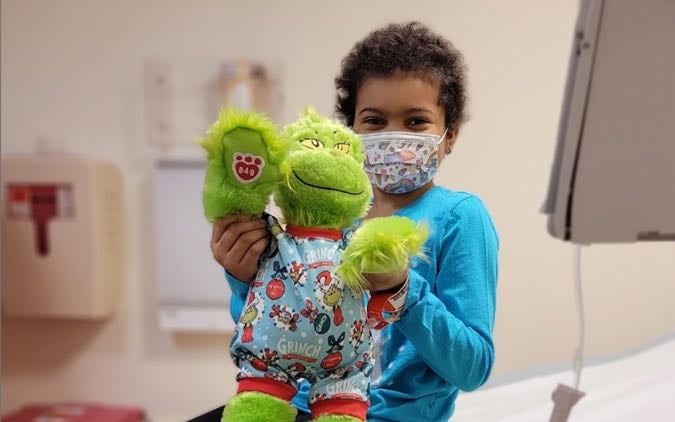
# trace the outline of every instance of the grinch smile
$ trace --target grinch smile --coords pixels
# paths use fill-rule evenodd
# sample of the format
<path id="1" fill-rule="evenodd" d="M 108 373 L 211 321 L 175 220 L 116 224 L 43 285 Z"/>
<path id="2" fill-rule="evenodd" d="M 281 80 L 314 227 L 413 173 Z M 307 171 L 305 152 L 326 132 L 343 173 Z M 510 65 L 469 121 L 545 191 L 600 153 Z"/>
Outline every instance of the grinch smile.
<path id="1" fill-rule="evenodd" d="M 350 195 L 356 196 L 360 195 L 364 193 L 364 191 L 356 192 L 350 192 L 348 191 L 330 187 L 320 186 L 313 184 L 309 183 L 304 180 L 293 170 L 293 174 L 298 181 L 307 186 L 323 190 L 326 190 L 338 192 Z"/>

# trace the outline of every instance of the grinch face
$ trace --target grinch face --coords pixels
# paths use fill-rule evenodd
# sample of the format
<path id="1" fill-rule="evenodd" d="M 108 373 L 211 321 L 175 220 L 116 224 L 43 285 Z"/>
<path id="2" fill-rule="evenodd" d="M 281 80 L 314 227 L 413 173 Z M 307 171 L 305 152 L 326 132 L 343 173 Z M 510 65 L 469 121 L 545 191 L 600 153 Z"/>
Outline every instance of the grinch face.
<path id="1" fill-rule="evenodd" d="M 254 306 L 249 306 L 245 311 L 241 318 L 241 322 L 245 324 L 249 324 L 255 320 L 258 314 L 258 309 Z"/>
<path id="2" fill-rule="evenodd" d="M 281 166 L 281 173 L 286 183 L 281 185 L 275 199 L 290 224 L 312 227 L 343 229 L 365 214 L 372 192 L 370 182 L 362 167 L 364 158 L 362 142 L 358 136 L 345 127 L 310 112 L 285 130 L 285 135 L 291 142 L 291 148 L 287 157 Z"/>
<path id="3" fill-rule="evenodd" d="M 339 289 L 337 285 L 333 284 L 324 295 L 324 302 L 329 306 L 333 306 L 338 305 L 342 296 L 342 289 Z"/>

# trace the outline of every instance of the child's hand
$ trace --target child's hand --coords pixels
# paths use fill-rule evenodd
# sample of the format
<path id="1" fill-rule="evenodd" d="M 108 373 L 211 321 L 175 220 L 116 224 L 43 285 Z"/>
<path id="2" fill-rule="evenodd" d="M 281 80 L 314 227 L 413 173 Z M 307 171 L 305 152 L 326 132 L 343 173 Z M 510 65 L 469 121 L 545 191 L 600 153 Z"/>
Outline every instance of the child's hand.
<path id="1" fill-rule="evenodd" d="M 376 293 L 401 287 L 405 282 L 408 276 L 408 269 L 397 273 L 389 274 L 363 274 L 368 284 L 368 288 L 372 293 Z"/>
<path id="2" fill-rule="evenodd" d="M 263 220 L 249 216 L 237 215 L 232 215 L 214 221 L 211 243 L 211 250 L 216 261 L 233 276 L 239 280 L 248 282 L 252 281 L 258 270 L 258 260 L 270 241 L 270 236 L 266 224 Z"/>

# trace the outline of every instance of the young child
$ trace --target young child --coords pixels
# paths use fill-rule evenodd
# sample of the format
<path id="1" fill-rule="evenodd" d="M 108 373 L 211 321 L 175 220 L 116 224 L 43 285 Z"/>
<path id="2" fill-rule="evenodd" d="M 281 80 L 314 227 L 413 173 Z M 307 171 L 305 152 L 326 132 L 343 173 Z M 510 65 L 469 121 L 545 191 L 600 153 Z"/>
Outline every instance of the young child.
<path id="1" fill-rule="evenodd" d="M 444 421 L 452 415 L 459 391 L 471 391 L 481 386 L 488 378 L 494 361 L 493 330 L 498 263 L 498 239 L 492 222 L 483 204 L 476 196 L 436 186 L 433 180 L 440 163 L 451 153 L 466 115 L 466 81 L 462 56 L 449 42 L 417 22 L 404 25 L 391 25 L 373 32 L 355 46 L 343 60 L 341 71 L 336 79 L 338 116 L 363 137 L 367 155 L 365 167 L 374 188 L 374 201 L 367 218 L 397 215 L 428 223 L 432 233 L 426 244 L 427 258 L 413 260 L 410 270 L 394 278 L 368 277 L 372 292 L 407 290 L 404 308 L 397 320 L 381 331 L 377 361 L 382 376 L 374 383 L 370 396 L 369 421 Z M 231 307 L 233 318 L 238 320 L 249 283 L 255 274 L 257 260 L 268 241 L 264 222 L 231 216 L 215 224 L 211 246 L 215 257 L 227 271 L 227 278 L 233 292 Z M 293 403 L 301 410 L 298 421 L 308 420 L 306 388 L 302 388 Z"/>

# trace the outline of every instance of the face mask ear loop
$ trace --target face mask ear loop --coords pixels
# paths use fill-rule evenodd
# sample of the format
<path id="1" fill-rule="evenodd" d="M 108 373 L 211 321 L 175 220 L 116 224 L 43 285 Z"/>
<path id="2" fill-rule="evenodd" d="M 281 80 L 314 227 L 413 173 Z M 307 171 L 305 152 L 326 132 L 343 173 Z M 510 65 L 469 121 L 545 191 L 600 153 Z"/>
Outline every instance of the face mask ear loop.
<path id="1" fill-rule="evenodd" d="M 437 145 L 440 145 L 446 138 L 447 134 L 449 130 L 450 129 L 446 127 L 445 131 L 443 133 L 440 137 L 438 141 L 437 140 Z"/>

